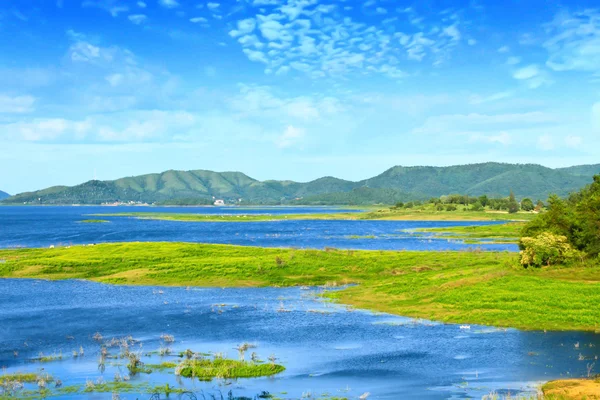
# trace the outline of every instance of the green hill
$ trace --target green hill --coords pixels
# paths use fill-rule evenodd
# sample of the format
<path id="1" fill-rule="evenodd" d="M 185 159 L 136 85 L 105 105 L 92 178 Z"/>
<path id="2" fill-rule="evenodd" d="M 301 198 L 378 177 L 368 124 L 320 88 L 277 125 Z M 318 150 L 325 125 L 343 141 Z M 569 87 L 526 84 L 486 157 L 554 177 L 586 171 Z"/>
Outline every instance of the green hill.
<path id="1" fill-rule="evenodd" d="M 0 190 L 0 200 L 2 200 L 9 197 L 11 196 L 9 194 L 5 192 Z"/>
<path id="2" fill-rule="evenodd" d="M 327 177 L 304 183 L 289 181 L 259 181 L 239 172 L 216 172 L 203 170 L 183 171 L 170 170 L 162 173 L 129 177 L 111 181 L 90 181 L 73 187 L 57 186 L 33 192 L 22 193 L 5 199 L 3 204 L 96 204 L 120 201 L 167 204 L 210 204 L 215 199 L 222 199 L 229 203 L 256 204 L 353 204 L 360 205 L 381 203 L 390 204 L 398 201 L 417 200 L 455 193 L 473 196 L 485 194 L 492 197 L 505 196 L 512 190 L 518 198 L 546 199 L 552 193 L 564 196 L 585 186 L 595 174 L 600 173 L 600 164 L 556 169 L 530 164 L 481 163 L 446 167 L 408 167 L 396 166 L 375 177 L 356 182 Z"/>

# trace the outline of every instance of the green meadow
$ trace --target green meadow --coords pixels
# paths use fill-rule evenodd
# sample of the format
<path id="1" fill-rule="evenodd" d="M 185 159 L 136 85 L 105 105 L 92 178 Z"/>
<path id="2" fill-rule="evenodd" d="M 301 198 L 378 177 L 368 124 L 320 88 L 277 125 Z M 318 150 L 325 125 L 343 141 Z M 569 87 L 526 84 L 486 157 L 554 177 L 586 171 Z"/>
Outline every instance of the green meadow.
<path id="1" fill-rule="evenodd" d="M 513 214 L 501 211 L 475 211 L 460 209 L 453 211 L 438 211 L 430 205 L 426 205 L 419 208 L 409 209 L 375 209 L 359 212 L 320 213 L 314 214 L 243 214 L 227 215 L 183 213 L 139 212 L 94 214 L 93 217 L 129 217 L 141 219 L 164 220 L 190 222 L 255 222 L 289 220 L 424 220 L 447 221 L 527 221 L 532 219 L 538 214 L 527 212 L 521 212 Z"/>
<path id="2" fill-rule="evenodd" d="M 328 291 L 325 296 L 345 304 L 370 310 L 447 322 L 480 324 L 536 330 L 578 330 L 597 331 L 600 327 L 600 266 L 592 262 L 568 267 L 523 268 L 518 261 L 518 254 L 505 252 L 444 252 L 321 250 L 301 250 L 180 243 L 119 243 L 65 248 L 0 250 L 0 276 L 8 278 L 84 279 L 113 284 L 232 287 L 323 285 L 330 287 L 356 284 L 336 291 Z"/>
<path id="3" fill-rule="evenodd" d="M 416 229 L 416 232 L 430 233 L 437 237 L 441 237 L 451 239 L 458 239 L 463 240 L 467 243 L 477 243 L 484 239 L 488 242 L 507 243 L 517 243 L 521 233 L 526 224 L 523 222 L 510 222 L 504 224 L 476 226 L 458 226 L 435 228 L 424 228 Z"/>

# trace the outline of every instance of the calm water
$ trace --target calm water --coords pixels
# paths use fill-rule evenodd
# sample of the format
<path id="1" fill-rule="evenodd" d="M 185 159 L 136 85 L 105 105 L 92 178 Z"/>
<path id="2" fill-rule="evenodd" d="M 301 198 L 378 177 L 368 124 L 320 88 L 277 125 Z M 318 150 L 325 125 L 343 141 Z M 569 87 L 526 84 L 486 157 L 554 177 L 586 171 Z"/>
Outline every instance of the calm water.
<path id="1" fill-rule="evenodd" d="M 201 289 L 109 286 L 90 282 L 74 281 L 0 280 L 0 364 L 7 367 L 7 372 L 44 370 L 61 379 L 64 385 L 84 384 L 87 379 L 113 381 L 115 372 L 127 373 L 126 367 L 108 364 L 104 373 L 99 372 L 97 363 L 100 346 L 91 337 L 99 331 L 106 339 L 131 335 L 142 343 L 144 353 L 154 351 L 161 347 L 160 335 L 166 333 L 174 335 L 173 351 L 224 352 L 231 358 L 237 358 L 236 346 L 244 342 L 257 344 L 255 351 L 263 360 L 273 353 L 288 370 L 273 378 L 203 383 L 183 378 L 179 384 L 174 374 L 162 373 L 143 374 L 132 378 L 132 383 L 170 384 L 197 392 L 212 393 L 233 391 L 235 395 L 253 396 L 264 390 L 283 398 L 296 399 L 308 392 L 355 398 L 365 392 L 371 392 L 370 399 L 419 399 L 478 398 L 493 391 L 500 393 L 530 393 L 537 382 L 565 376 L 584 375 L 587 361 L 578 361 L 580 354 L 589 359 L 599 354 L 600 336 L 586 333 L 526 332 L 471 326 L 471 330 L 462 330 L 456 325 L 435 324 L 382 314 L 348 310 L 341 306 L 321 302 L 313 296 L 316 290 L 287 289 Z M 48 355 L 63 353 L 63 360 L 44 364 L 30 361 L 40 353 Z M 153 364 L 179 358 L 154 355 L 143 360 Z M 70 398 L 111 398 L 109 394 L 73 395 Z M 73 360 L 71 351 L 84 347 L 85 356 Z M 148 398 L 148 395 L 123 394 L 123 398 Z M 290 312 L 278 312 L 282 306 Z"/>
<path id="2" fill-rule="evenodd" d="M 501 250 L 516 251 L 518 246 L 510 244 L 467 245 L 458 240 L 436 239 L 410 232 L 415 228 L 491 224 L 497 222 L 383 221 L 289 221 L 224 223 L 139 220 L 135 218 L 121 217 L 101 217 L 111 222 L 98 224 L 79 223 L 83 220 L 90 218 L 89 214 L 123 212 L 158 212 L 224 214 L 260 214 L 309 213 L 345 211 L 331 208 L 293 207 L 245 208 L 224 208 L 208 207 L 188 208 L 134 207 L 0 207 L 0 248 L 19 247 L 45 247 L 50 245 L 134 241 L 178 241 L 245 245 L 271 247 L 320 248 L 328 247 L 357 249 L 458 250 L 475 247 L 480 247 L 487 250 Z"/>

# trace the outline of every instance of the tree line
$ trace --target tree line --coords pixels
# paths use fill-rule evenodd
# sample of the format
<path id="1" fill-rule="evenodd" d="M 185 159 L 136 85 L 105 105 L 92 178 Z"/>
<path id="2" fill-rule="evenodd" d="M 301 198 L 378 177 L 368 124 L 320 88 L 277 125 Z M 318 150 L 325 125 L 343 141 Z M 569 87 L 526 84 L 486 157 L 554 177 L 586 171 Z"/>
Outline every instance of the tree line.
<path id="1" fill-rule="evenodd" d="M 418 201 L 404 202 L 398 202 L 392 209 L 408 209 L 421 206 L 425 204 L 432 204 L 437 211 L 456 211 L 460 205 L 471 211 L 483 211 L 487 209 L 499 211 L 507 211 L 510 213 L 516 213 L 521 210 L 529 212 L 532 211 L 540 211 L 546 206 L 540 199 L 535 203 L 529 198 L 525 198 L 518 202 L 515 197 L 514 193 L 511 191 L 508 197 L 496 198 L 491 198 L 486 195 L 476 196 L 462 195 L 458 194 L 444 195 L 437 198 L 432 198 L 425 202 Z"/>

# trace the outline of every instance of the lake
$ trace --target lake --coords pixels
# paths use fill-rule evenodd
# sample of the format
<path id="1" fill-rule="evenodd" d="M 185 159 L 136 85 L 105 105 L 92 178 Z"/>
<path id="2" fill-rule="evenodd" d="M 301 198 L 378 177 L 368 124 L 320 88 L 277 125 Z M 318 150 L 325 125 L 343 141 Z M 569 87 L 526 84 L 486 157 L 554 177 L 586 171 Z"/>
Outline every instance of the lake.
<path id="1" fill-rule="evenodd" d="M 155 353 L 162 346 L 171 348 L 174 355 L 186 349 L 207 353 L 224 352 L 231 358 L 239 357 L 234 347 L 244 342 L 256 344 L 255 352 L 265 361 L 271 353 L 287 370 L 276 377 L 205 382 L 177 377 L 168 371 L 132 376 L 132 385 L 165 383 L 206 395 L 232 392 L 236 396 L 254 396 L 264 391 L 286 399 L 297 399 L 312 393 L 315 399 L 324 394 L 355 399 L 366 391 L 371 393 L 369 399 L 454 399 L 479 398 L 491 392 L 518 394 L 534 393 L 537 383 L 555 378 L 584 375 L 588 361 L 579 361 L 580 356 L 590 360 L 599 353 L 600 337 L 591 333 L 565 332 L 525 332 L 512 329 L 504 330 L 472 325 L 468 330 L 452 324 L 442 324 L 356 310 L 321 301 L 316 295 L 323 289 L 302 290 L 298 288 L 229 289 L 136 287 L 113 286 L 81 281 L 0 280 L 0 362 L 6 373 L 42 370 L 62 380 L 63 386 L 84 385 L 86 381 L 112 381 L 116 373 L 126 375 L 123 359 L 108 360 L 104 373 L 98 370 L 100 344 L 92 338 L 98 331 L 105 341 L 130 335 L 138 341 L 134 346 L 153 355 L 142 358 L 147 364 L 181 360 L 175 355 L 161 357 Z M 64 394 L 63 398 L 111 398 L 111 393 L 87 394 Z M 62 354 L 62 360 L 43 363 L 32 361 L 41 351 L 45 356 Z M 122 393 L 122 398 L 150 398 L 148 394 L 137 393 L 134 388 L 133 393 Z M 173 335 L 176 341 L 169 345 L 160 341 L 163 334 Z M 71 354 L 82 347 L 85 356 L 74 358 Z"/>
<path id="2" fill-rule="evenodd" d="M 347 212 L 347 210 L 325 207 L 267 207 L 263 208 L 207 207 L 106 207 L 1 206 L 0 211 L 0 248 L 23 247 L 46 247 L 52 245 L 62 245 L 133 241 L 175 241 L 228 244 L 269 247 L 321 248 L 330 247 L 348 249 L 393 250 L 463 250 L 477 247 L 484 250 L 517 251 L 516 244 L 466 244 L 459 240 L 434 238 L 429 235 L 416 234 L 413 230 L 420 228 L 454 226 L 496 224 L 502 222 L 408 221 L 365 221 L 305 220 L 258 222 L 193 222 L 144 220 L 128 217 L 102 217 L 111 223 L 80 223 L 92 214 L 123 212 L 155 212 L 221 214 L 270 214 Z"/>

